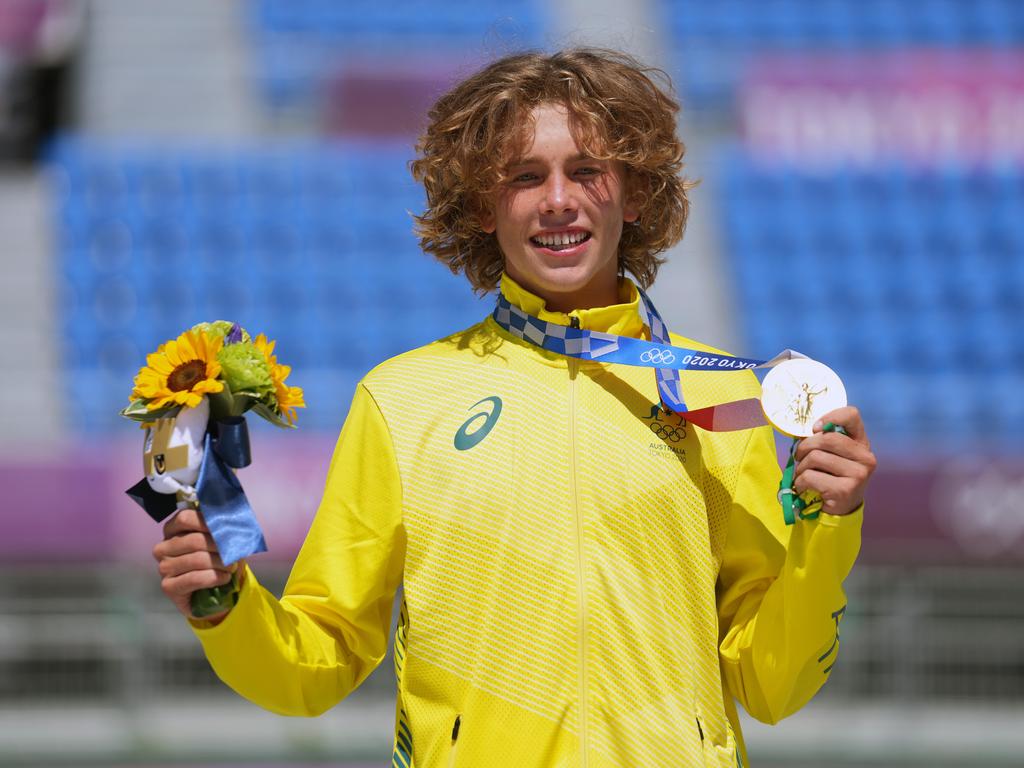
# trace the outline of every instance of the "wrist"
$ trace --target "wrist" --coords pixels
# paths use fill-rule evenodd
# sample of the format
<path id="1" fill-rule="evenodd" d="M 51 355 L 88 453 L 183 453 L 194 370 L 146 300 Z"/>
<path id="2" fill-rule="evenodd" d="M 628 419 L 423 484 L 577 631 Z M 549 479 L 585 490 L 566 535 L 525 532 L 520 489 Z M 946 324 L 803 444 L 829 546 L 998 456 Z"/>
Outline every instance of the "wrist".
<path id="1" fill-rule="evenodd" d="M 828 503 L 823 506 L 823 511 L 827 514 L 837 517 L 844 517 L 854 513 L 862 509 L 864 505 L 863 499 L 843 508 L 835 507 L 829 507 Z"/>

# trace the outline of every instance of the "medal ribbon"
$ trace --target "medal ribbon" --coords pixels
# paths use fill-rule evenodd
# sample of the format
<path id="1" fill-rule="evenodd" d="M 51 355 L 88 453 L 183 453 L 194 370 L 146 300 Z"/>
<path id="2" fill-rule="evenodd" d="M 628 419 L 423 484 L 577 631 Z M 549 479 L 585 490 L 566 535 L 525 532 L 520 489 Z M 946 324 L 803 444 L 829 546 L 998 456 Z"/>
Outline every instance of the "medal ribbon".
<path id="1" fill-rule="evenodd" d="M 797 517 L 801 519 L 817 519 L 824 504 L 818 492 L 806 491 L 801 494 L 797 493 L 793 486 L 796 464 L 795 453 L 800 441 L 798 437 L 792 443 L 787 464 L 783 471 L 778 494 L 778 498 L 783 510 L 784 519 L 787 525 L 793 525 Z M 835 432 L 846 435 L 846 431 L 843 427 L 828 421 L 823 427 L 823 432 Z"/>
<path id="2" fill-rule="evenodd" d="M 528 314 L 500 294 L 493 318 L 497 324 L 512 335 L 552 352 L 579 359 L 654 368 L 659 394 L 665 409 L 675 413 L 688 422 L 710 431 L 732 431 L 753 428 L 767 423 L 758 398 L 749 398 L 691 410 L 686 405 L 681 392 L 679 370 L 726 371 L 773 367 L 782 361 L 805 356 L 788 349 L 769 360 L 746 358 L 679 347 L 672 345 L 667 327 L 646 293 L 637 286 L 641 301 L 641 316 L 650 329 L 652 341 L 627 337 L 552 323 Z"/>

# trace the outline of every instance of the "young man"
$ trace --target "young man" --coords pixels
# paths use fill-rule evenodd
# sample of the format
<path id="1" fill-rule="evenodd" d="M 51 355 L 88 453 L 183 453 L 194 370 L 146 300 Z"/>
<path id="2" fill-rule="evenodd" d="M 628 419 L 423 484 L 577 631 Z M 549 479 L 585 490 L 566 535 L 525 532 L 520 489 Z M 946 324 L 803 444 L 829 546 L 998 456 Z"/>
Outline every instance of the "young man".
<path id="1" fill-rule="evenodd" d="M 245 568 L 239 602 L 228 614 L 192 623 L 216 672 L 238 692 L 272 711 L 313 716 L 328 709 L 356 687 L 385 656 L 394 593 L 401 583 L 405 594 L 394 642 L 398 689 L 394 766 L 550 766 L 747 765 L 734 699 L 760 720 L 774 722 L 802 707 L 824 682 L 836 658 L 844 597 L 841 587 L 858 550 L 864 488 L 875 463 L 857 409 L 843 408 L 827 416 L 847 431 L 807 437 L 797 453 L 796 491 L 818 490 L 824 513 L 787 528 L 776 496 L 780 475 L 770 428 L 707 432 L 662 409 L 652 369 L 581 360 L 542 348 L 535 334 L 500 324 L 500 312 L 470 329 L 385 362 L 359 384 L 331 465 L 323 500 L 281 600 L 266 592 Z M 423 246 L 484 291 L 499 287 L 506 311 L 544 323 L 649 339 L 632 275 L 646 287 L 658 272 L 658 254 L 681 237 L 688 207 L 674 118 L 677 107 L 632 59 L 606 51 L 580 50 L 504 58 L 455 87 L 434 109 L 412 171 L 426 186 L 428 209 L 419 220 Z M 186 510 L 171 521 L 155 551 L 166 592 L 185 615 L 191 591 L 228 580 L 199 515 Z M 683 371 L 680 386 L 690 409 L 756 396 L 760 387 L 750 371 Z M 677 346 L 710 349 L 676 336 Z"/>

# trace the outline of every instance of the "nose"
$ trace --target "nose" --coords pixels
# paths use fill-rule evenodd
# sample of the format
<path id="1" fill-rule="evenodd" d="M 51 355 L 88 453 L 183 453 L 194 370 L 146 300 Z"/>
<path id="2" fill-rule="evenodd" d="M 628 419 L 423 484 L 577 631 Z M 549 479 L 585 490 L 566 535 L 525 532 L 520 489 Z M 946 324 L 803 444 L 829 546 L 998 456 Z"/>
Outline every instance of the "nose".
<path id="1" fill-rule="evenodd" d="M 577 202 L 571 186 L 571 181 L 561 174 L 554 173 L 549 175 L 544 185 L 543 194 L 540 204 L 541 213 L 547 215 L 556 215 L 576 211 Z"/>

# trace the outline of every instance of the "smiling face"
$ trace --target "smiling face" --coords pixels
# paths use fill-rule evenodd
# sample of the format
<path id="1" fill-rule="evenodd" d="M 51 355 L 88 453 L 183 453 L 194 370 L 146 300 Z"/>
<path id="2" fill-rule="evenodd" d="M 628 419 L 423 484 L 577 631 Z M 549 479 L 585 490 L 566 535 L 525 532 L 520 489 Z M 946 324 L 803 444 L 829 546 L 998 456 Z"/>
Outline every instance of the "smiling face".
<path id="1" fill-rule="evenodd" d="M 624 222 L 636 221 L 638 211 L 627 202 L 621 163 L 590 158 L 580 149 L 572 135 L 568 111 L 561 105 L 544 103 L 533 109 L 534 131 L 520 157 L 514 158 L 508 169 L 508 181 L 501 186 L 493 202 L 493 210 L 482 218 L 484 231 L 495 234 L 505 260 L 505 272 L 520 285 L 544 299 L 549 310 L 565 312 L 617 303 L 618 248 Z"/>

